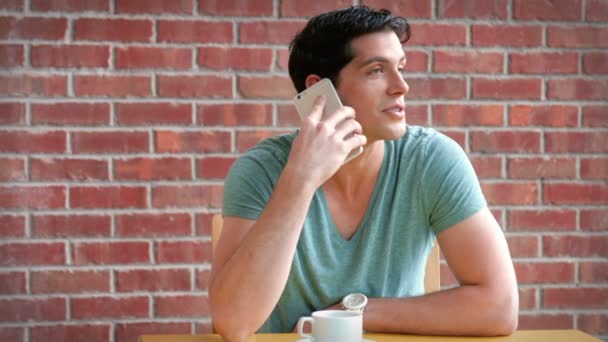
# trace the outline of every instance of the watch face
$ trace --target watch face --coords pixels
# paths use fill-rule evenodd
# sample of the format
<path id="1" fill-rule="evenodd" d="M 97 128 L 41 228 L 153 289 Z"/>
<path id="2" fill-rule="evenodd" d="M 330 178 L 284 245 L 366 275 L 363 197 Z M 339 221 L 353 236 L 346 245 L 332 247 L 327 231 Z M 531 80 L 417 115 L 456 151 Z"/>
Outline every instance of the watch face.
<path id="1" fill-rule="evenodd" d="M 363 307 L 367 304 L 367 300 L 366 296 L 360 293 L 356 293 L 348 295 L 344 298 L 344 302 L 343 305 L 348 308 L 351 309 L 359 309 Z"/>

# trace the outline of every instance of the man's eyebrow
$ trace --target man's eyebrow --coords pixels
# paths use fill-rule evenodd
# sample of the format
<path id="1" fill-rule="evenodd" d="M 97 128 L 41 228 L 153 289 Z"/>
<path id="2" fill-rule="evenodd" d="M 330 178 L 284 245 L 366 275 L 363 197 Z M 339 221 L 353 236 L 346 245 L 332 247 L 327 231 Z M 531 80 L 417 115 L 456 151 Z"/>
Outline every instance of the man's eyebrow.
<path id="1" fill-rule="evenodd" d="M 383 63 L 387 63 L 391 62 L 388 58 L 380 56 L 374 56 L 360 63 L 361 66 L 364 66 L 372 63 L 379 62 Z M 402 61 L 406 60 L 406 56 L 404 55 L 399 59 L 399 63 L 404 62 Z"/>

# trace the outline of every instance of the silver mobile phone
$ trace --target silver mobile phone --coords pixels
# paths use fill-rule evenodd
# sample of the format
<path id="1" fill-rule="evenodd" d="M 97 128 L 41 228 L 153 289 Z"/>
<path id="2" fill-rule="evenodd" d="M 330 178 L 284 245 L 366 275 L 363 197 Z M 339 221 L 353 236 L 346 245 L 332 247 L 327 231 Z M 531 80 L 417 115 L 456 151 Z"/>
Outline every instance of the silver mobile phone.
<path id="1" fill-rule="evenodd" d="M 303 119 L 310 114 L 316 98 L 321 95 L 324 95 L 326 99 L 324 110 L 322 115 L 324 116 L 337 110 L 342 106 L 340 99 L 330 79 L 324 78 L 319 81 L 310 87 L 301 92 L 294 97 L 294 103 L 299 116 Z M 359 145 L 359 147 L 350 152 L 343 164 L 351 160 L 359 155 L 363 152 L 363 147 Z"/>

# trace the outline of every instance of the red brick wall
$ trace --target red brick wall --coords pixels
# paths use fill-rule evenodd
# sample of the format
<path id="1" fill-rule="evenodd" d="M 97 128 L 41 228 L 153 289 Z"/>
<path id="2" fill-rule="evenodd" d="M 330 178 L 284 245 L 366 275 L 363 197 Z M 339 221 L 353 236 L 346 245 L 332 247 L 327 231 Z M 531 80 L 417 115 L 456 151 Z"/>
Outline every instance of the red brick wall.
<path id="1" fill-rule="evenodd" d="M 234 159 L 262 138 L 292 129 L 298 121 L 289 99 L 295 93 L 286 73 L 287 43 L 309 15 L 351 4 L 350 0 L 318 1 L 272 0 L 3 0 L 0 9 L 0 341 L 132 341 L 141 333 L 197 333 L 210 331 L 207 291 L 210 255 L 210 216 L 220 208 L 223 176 Z M 598 336 L 608 337 L 608 74 L 608 0 L 412 0 L 408 1 L 360 0 L 364 4 L 388 8 L 411 19 L 413 38 L 407 46 L 408 122 L 435 127 L 453 137 L 469 152 L 495 215 L 506 231 L 520 284 L 522 329 L 576 328 Z M 454 284 L 451 275 L 444 269 L 443 284 Z"/>

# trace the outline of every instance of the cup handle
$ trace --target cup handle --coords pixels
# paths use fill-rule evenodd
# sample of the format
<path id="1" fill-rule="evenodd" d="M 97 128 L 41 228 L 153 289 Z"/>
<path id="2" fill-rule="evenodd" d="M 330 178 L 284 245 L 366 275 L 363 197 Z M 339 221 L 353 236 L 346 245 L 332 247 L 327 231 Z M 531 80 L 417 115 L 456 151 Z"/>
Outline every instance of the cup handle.
<path id="1" fill-rule="evenodd" d="M 312 325 L 314 324 L 314 321 L 312 317 L 303 317 L 298 320 L 297 327 L 297 331 L 300 336 L 307 338 L 312 341 L 314 340 L 313 336 L 309 334 L 307 334 L 303 332 L 304 325 L 307 321 L 308 322 Z"/>

